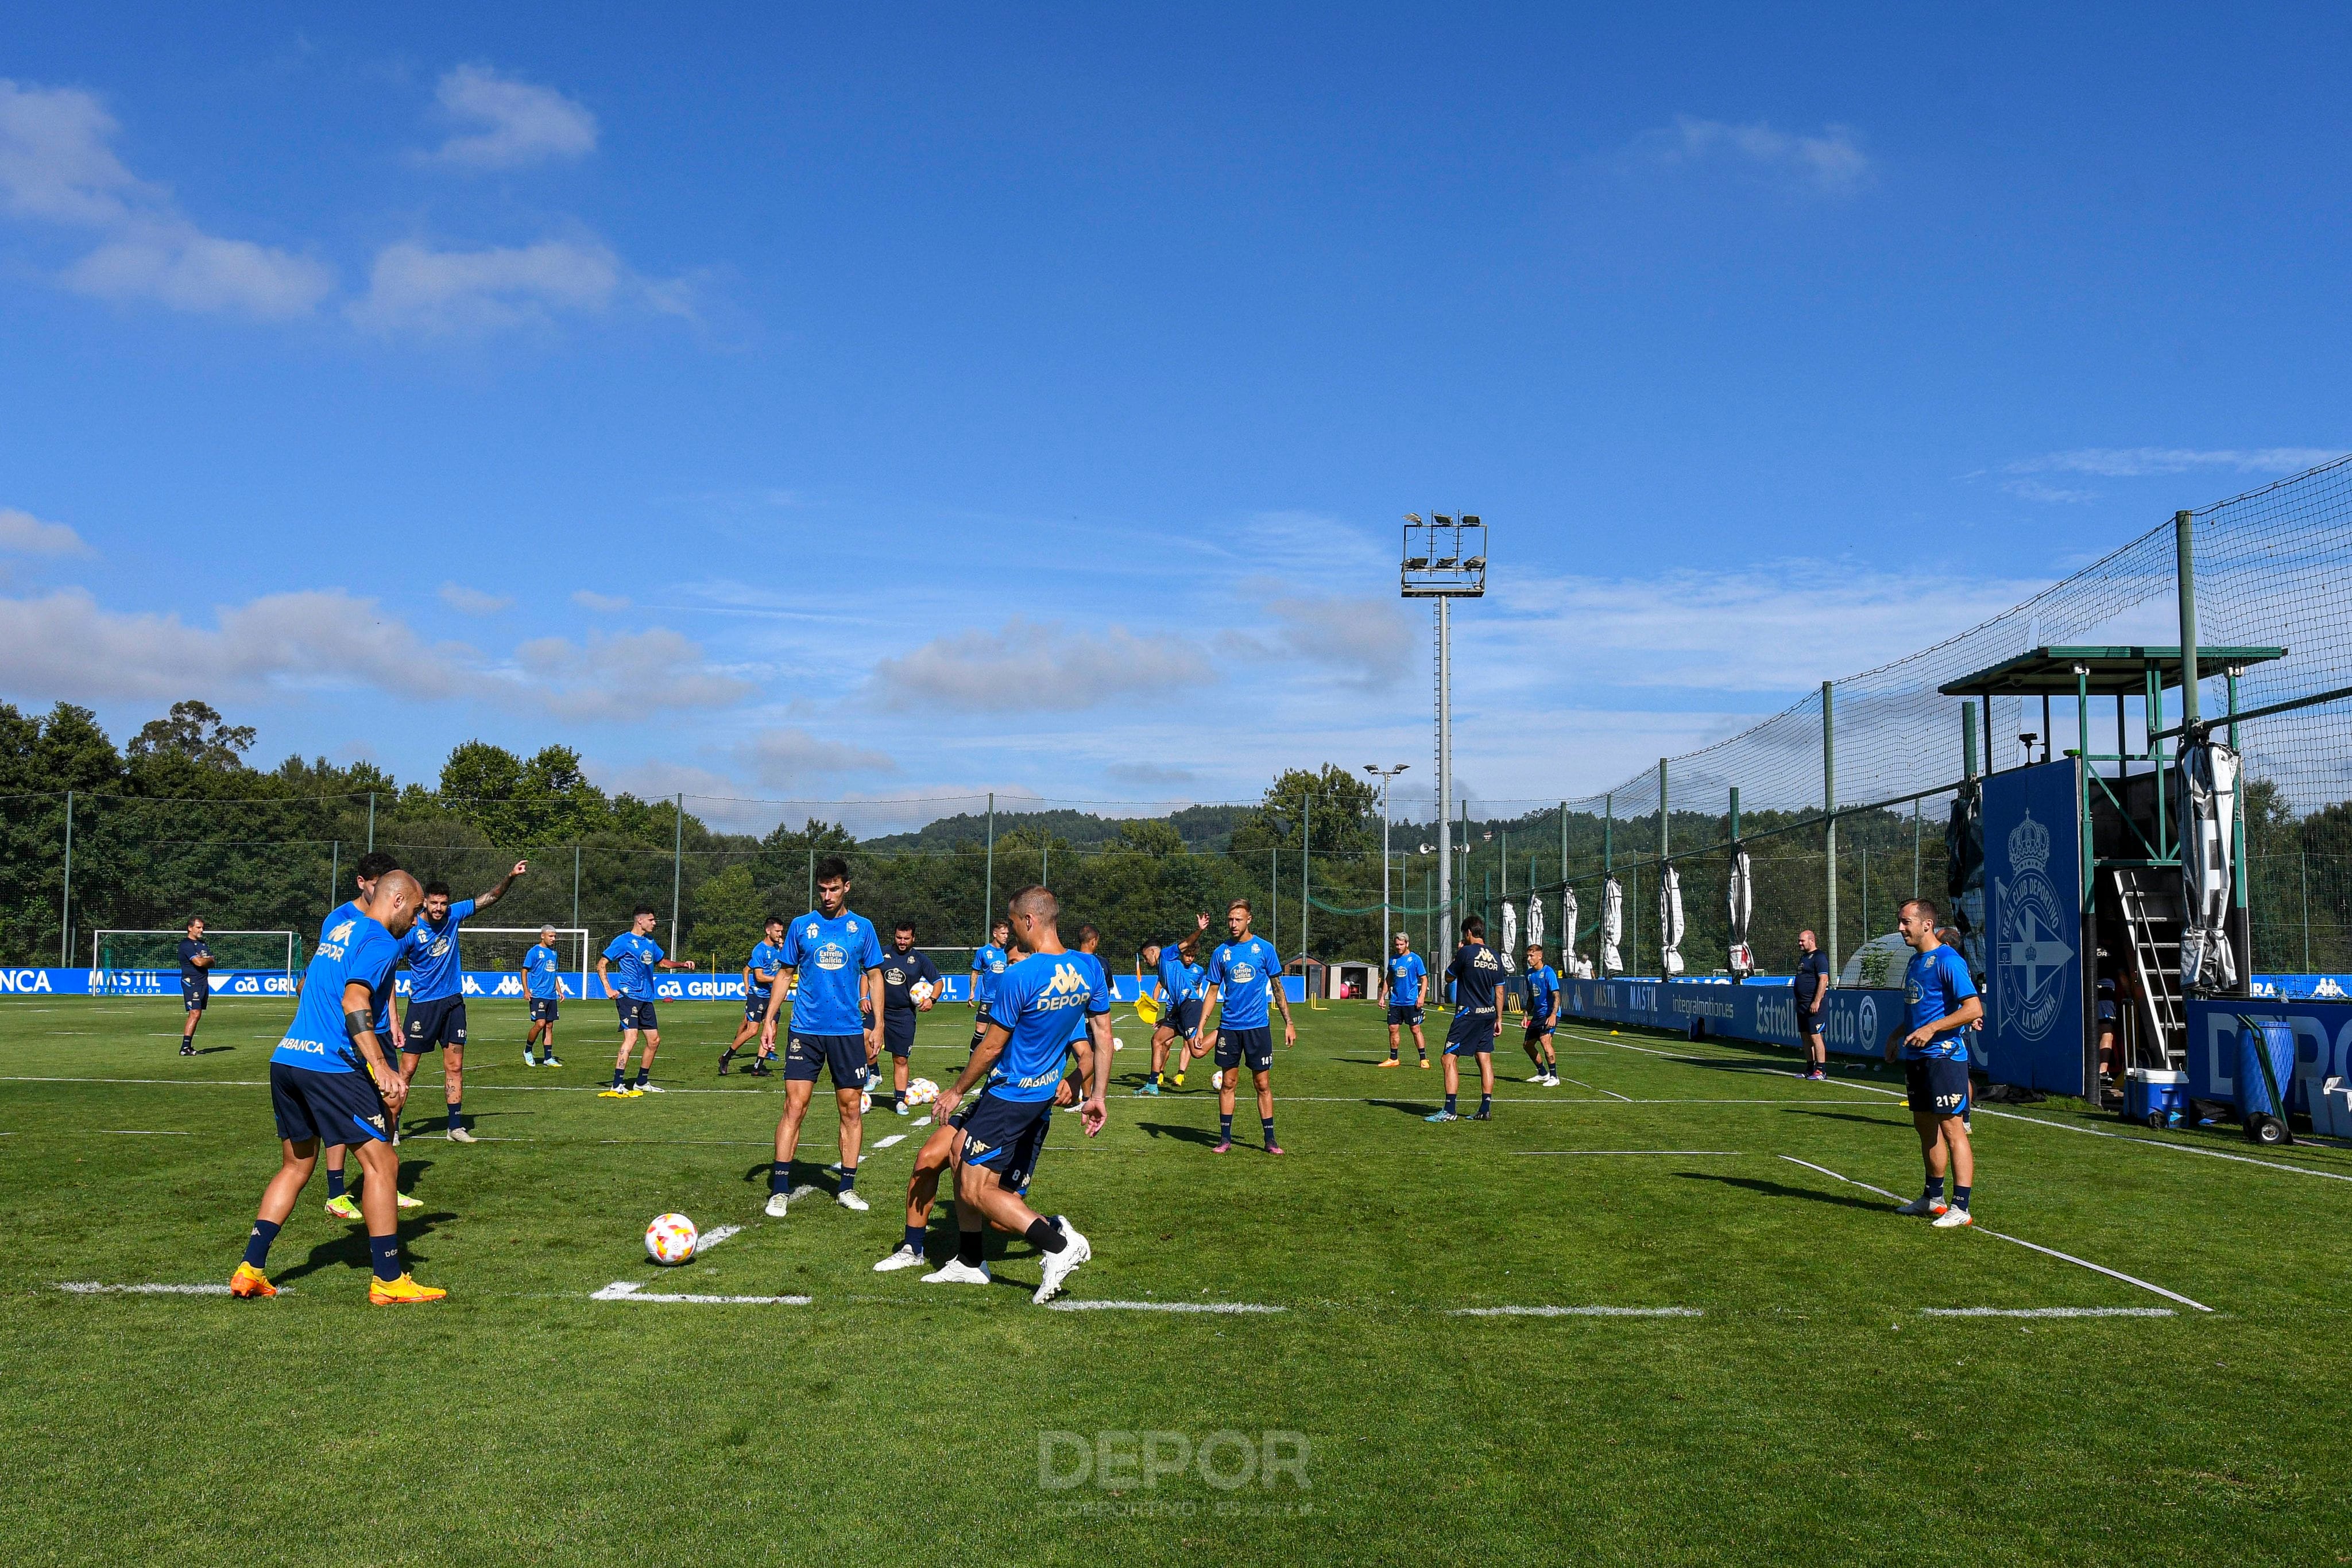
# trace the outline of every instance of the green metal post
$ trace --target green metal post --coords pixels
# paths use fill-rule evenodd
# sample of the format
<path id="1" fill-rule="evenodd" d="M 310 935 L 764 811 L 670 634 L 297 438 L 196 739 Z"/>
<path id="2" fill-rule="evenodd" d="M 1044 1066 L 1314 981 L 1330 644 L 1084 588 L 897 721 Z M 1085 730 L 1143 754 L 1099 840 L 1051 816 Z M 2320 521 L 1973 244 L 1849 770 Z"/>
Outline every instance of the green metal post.
<path id="1" fill-rule="evenodd" d="M 60 913 L 60 967 L 69 967 L 70 921 L 70 886 L 74 791 L 68 790 L 66 796 L 64 830 L 63 880 Z"/>
<path id="2" fill-rule="evenodd" d="M 1914 800 L 1914 871 L 1912 897 L 1916 899 L 1921 896 L 1921 845 L 1922 801 Z"/>
<path id="3" fill-rule="evenodd" d="M 369 801 L 367 835 L 367 850 L 373 852 L 374 848 L 376 801 L 375 792 L 371 791 L 368 798 Z"/>
<path id="4" fill-rule="evenodd" d="M 2154 737 L 2165 726 L 2160 670 L 2152 665 L 2145 674 L 2144 728 L 2149 738 L 2149 758 L 2153 767 L 2158 835 L 2156 846 L 2159 861 L 2171 859 L 2168 804 L 2161 742 Z"/>
<path id="5" fill-rule="evenodd" d="M 1736 843 L 1739 837 L 1739 787 L 1732 786 L 1729 789 L 1729 832 L 1731 841 Z"/>
<path id="6" fill-rule="evenodd" d="M 2193 727 L 2200 721 L 2200 706 L 2198 654 L 2198 632 L 2193 568 L 2192 512 L 2182 510 L 2176 512 L 2177 591 L 2182 667 L 2183 727 Z"/>
<path id="7" fill-rule="evenodd" d="M 1301 895 L 1301 960 L 1303 976 L 1308 952 L 1311 904 L 1310 900 L 1311 818 L 1312 790 L 1304 797 L 1302 814 Z"/>
<path id="8" fill-rule="evenodd" d="M 2242 765 L 2239 807 L 2232 818 L 2233 842 L 2232 847 L 2233 902 L 2240 908 L 2247 906 L 2245 860 L 2243 773 Z M 2227 669 L 2228 743 L 2234 753 L 2238 750 L 2239 737 L 2237 722 L 2239 666 L 2232 665 Z M 2243 955 L 2241 963 L 2241 969 L 2251 973 L 2251 955 Z"/>
<path id="9" fill-rule="evenodd" d="M 1964 779 L 1974 780 L 1978 772 L 1976 714 L 1976 705 L 1972 702 L 1962 702 L 1962 740 Z"/>
<path id="10" fill-rule="evenodd" d="M 2089 789 L 2091 766 L 2088 737 L 2087 666 L 2077 664 L 2073 669 L 2077 682 L 2078 733 L 2076 777 L 2079 835 L 2081 842 L 2080 871 L 2082 896 L 2087 908 L 2091 904 L 2095 881 L 2094 856 L 2095 847 Z"/>
<path id="11" fill-rule="evenodd" d="M 984 880 L 983 921 L 981 929 L 983 944 L 989 940 L 993 922 L 992 873 L 993 869 L 993 792 L 990 791 L 987 798 L 986 841 Z"/>
<path id="12" fill-rule="evenodd" d="M 676 798 L 676 816 L 674 825 L 674 874 L 670 951 L 672 957 L 681 956 L 679 924 L 682 885 L 683 795 L 681 791 Z"/>
<path id="13" fill-rule="evenodd" d="M 1838 919 L 1837 835 L 1833 731 L 1833 686 L 1832 681 L 1822 682 L 1822 760 L 1825 822 L 1824 827 L 1827 950 L 1830 972 L 1833 976 L 1841 972 Z"/>

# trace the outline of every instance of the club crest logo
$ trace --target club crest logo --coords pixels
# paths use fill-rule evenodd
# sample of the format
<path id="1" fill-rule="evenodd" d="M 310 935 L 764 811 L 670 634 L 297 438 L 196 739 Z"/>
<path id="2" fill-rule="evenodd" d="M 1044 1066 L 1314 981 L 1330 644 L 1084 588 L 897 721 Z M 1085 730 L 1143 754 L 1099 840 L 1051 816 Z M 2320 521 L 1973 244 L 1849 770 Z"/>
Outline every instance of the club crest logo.
<path id="1" fill-rule="evenodd" d="M 2029 811 L 2006 841 L 2013 880 L 1995 883 L 1999 911 L 1994 991 L 2003 1025 L 2032 1041 L 2046 1037 L 2057 1020 L 2063 997 L 2063 978 L 2076 955 L 2064 938 L 2064 905 L 2047 871 L 2052 840 L 2048 828 L 2033 821 Z"/>

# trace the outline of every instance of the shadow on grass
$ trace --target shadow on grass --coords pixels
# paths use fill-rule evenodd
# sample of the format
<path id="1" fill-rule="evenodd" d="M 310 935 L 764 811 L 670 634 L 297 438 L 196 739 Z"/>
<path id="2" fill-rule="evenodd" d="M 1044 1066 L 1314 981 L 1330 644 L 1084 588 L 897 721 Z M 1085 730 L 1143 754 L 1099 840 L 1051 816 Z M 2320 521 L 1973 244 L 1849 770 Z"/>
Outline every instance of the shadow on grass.
<path id="1" fill-rule="evenodd" d="M 1879 1128 L 1898 1127 L 1907 1124 L 1909 1114 L 1906 1110 L 1899 1117 L 1895 1115 L 1870 1116 L 1849 1112 L 1782 1108 L 1789 1113 L 1802 1116 L 1846 1121 Z M 1890 1103 L 1889 1112 L 1898 1109 Z"/>
<path id="2" fill-rule="evenodd" d="M 1890 1212 L 1891 1207 L 1884 1202 L 1797 1187 L 1759 1178 L 1734 1176 L 1705 1172 L 1687 1171 L 1675 1173 L 1681 1179 L 1715 1182 L 1745 1189 L 1768 1197 L 1798 1198 L 1814 1202 L 1861 1209 L 1881 1214 Z"/>
<path id="3" fill-rule="evenodd" d="M 1370 1105 L 1390 1110 L 1421 1119 L 1443 1107 L 1442 1094 L 1428 1101 L 1417 1101 L 1374 1099 L 1367 1102 Z"/>
<path id="4" fill-rule="evenodd" d="M 1137 1122 L 1136 1127 L 1149 1137 L 1156 1139 L 1163 1137 L 1207 1147 L 1213 1147 L 1220 1140 L 1216 1134 L 1204 1129 L 1169 1124 Z"/>
<path id="5" fill-rule="evenodd" d="M 232 1052 L 239 1048 L 233 1045 L 215 1045 L 200 1048 L 194 1052 L 194 1056 L 199 1057 L 226 1052 Z"/>

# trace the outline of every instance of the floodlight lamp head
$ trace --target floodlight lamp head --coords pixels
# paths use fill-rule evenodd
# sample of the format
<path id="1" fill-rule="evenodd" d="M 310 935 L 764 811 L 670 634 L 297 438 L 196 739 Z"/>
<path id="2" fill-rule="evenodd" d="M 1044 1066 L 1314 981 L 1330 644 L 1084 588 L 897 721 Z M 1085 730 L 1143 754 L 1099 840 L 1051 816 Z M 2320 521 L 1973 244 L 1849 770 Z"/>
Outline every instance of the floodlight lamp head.
<path id="1" fill-rule="evenodd" d="M 1410 512 L 1404 515 L 1404 519 L 1407 523 L 1417 526 L 1423 526 L 1423 520 L 1419 513 Z"/>

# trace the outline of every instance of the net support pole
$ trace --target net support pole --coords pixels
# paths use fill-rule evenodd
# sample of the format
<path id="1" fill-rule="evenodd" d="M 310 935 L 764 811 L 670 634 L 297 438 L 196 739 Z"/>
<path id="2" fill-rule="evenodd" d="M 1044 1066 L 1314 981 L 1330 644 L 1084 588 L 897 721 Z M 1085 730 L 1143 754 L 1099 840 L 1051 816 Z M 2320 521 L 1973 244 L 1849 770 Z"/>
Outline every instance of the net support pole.
<path id="1" fill-rule="evenodd" d="M 993 897 L 992 891 L 993 851 L 993 792 L 990 791 L 987 799 L 983 912 L 982 933 L 985 944 L 990 938 L 992 928 Z"/>
<path id="2" fill-rule="evenodd" d="M 1304 799 L 1303 810 L 1301 871 L 1301 950 L 1302 976 L 1304 976 L 1308 956 L 1308 936 L 1311 910 L 1309 883 L 1311 858 L 1311 821 L 1312 789 Z"/>
<path id="3" fill-rule="evenodd" d="M 1826 680 L 1822 683 L 1825 873 L 1827 946 L 1830 972 L 1835 977 L 1841 969 L 1838 918 L 1837 834 L 1833 728 L 1833 684 Z"/>
<path id="4" fill-rule="evenodd" d="M 1964 780 L 1971 781 L 1977 777 L 1978 768 L 1976 716 L 1976 703 L 1964 701 L 1961 706 L 1961 731 L 1963 774 Z"/>
<path id="5" fill-rule="evenodd" d="M 1560 884 L 1564 893 L 1568 885 L 1569 878 L 1568 863 L 1569 852 L 1568 803 L 1564 800 L 1559 803 L 1559 859 Z M 1572 943 L 1574 932 L 1565 933 L 1565 940 Z"/>
<path id="6" fill-rule="evenodd" d="M 2177 591 L 2182 677 L 2183 727 L 2194 727 L 2200 720 L 2198 630 L 2193 569 L 2192 513 L 2182 509 L 2175 514 L 2177 560 Z"/>
<path id="7" fill-rule="evenodd" d="M 74 791 L 69 789 L 66 794 L 60 915 L 60 968 L 69 965 L 72 833 L 74 803 Z"/>
<path id="8" fill-rule="evenodd" d="M 679 924 L 682 885 L 683 795 L 681 791 L 676 798 L 676 814 L 674 821 L 673 903 L 670 950 L 673 959 L 680 956 Z"/>
<path id="9" fill-rule="evenodd" d="M 376 795 L 374 791 L 369 791 L 368 801 L 367 850 L 371 852 L 374 851 L 376 804 Z"/>
<path id="10" fill-rule="evenodd" d="M 1729 835 L 1732 841 L 1736 844 L 1739 837 L 1739 789 L 1735 784 L 1728 789 L 1729 820 Z"/>
<path id="11" fill-rule="evenodd" d="M 1658 836 L 1658 854 L 1662 866 L 1670 856 L 1669 798 L 1668 759 L 1661 758 L 1658 764 L 1658 780 L 1660 794 L 1660 816 Z"/>
<path id="12" fill-rule="evenodd" d="M 576 929 L 580 925 L 580 909 L 582 870 L 582 850 L 580 844 L 574 843 L 574 872 L 572 907 L 572 924 Z"/>
<path id="13" fill-rule="evenodd" d="M 331 852 L 331 874 L 327 903 L 331 909 L 336 905 L 335 893 L 340 882 L 340 839 L 332 841 Z"/>
<path id="14" fill-rule="evenodd" d="M 1447 950 L 1453 930 L 1453 874 L 1451 845 L 1452 803 L 1450 685 L 1450 599 L 1442 595 L 1436 601 L 1437 727 L 1436 752 L 1438 796 L 1437 812 L 1442 851 L 1438 869 L 1437 904 L 1441 911 L 1433 957 Z"/>

